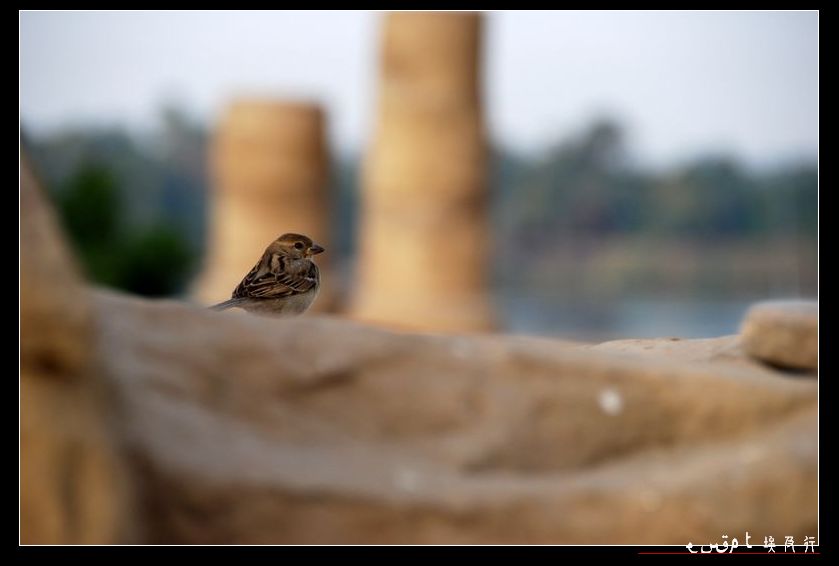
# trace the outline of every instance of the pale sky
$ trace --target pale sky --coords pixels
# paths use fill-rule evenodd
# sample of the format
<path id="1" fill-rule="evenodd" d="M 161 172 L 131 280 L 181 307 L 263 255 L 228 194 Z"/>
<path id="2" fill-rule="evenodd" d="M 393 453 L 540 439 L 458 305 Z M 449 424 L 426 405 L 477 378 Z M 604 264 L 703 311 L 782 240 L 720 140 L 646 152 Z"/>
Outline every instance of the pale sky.
<path id="1" fill-rule="evenodd" d="M 521 151 L 537 150 L 572 133 L 594 117 L 607 113 L 626 124 L 637 158 L 652 164 L 665 164 L 711 150 L 728 150 L 754 164 L 769 164 L 777 160 L 818 155 L 818 13 L 811 12 L 489 12 L 487 18 L 485 84 L 487 119 L 494 142 Z M 23 12 L 20 16 L 20 89 L 22 122 L 29 129 L 40 133 L 74 123 L 120 124 L 139 129 L 151 128 L 165 100 L 180 100 L 195 117 L 210 125 L 232 95 L 254 93 L 310 98 L 323 102 L 329 113 L 331 145 L 341 152 L 362 150 L 371 132 L 375 96 L 378 29 L 382 14 L 367 12 L 274 12 Z"/>

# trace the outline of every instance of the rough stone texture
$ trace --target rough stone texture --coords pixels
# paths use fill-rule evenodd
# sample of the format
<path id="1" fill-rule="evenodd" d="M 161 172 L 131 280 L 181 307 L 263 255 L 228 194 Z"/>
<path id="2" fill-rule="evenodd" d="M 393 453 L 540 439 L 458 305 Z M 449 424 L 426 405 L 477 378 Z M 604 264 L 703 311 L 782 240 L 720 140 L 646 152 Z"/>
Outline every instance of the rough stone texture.
<path id="1" fill-rule="evenodd" d="M 240 99 L 231 104 L 222 117 L 213 142 L 211 161 L 213 187 L 212 220 L 207 264 L 196 288 L 198 298 L 210 304 L 225 300 L 271 242 L 283 233 L 295 232 L 307 235 L 327 248 L 327 252 L 316 259 L 323 273 L 321 292 L 310 310 L 316 312 L 332 309 L 336 298 L 329 270 L 330 235 L 328 231 L 330 204 L 327 192 L 328 170 L 328 153 L 324 115 L 320 107 L 313 104 L 267 99 Z"/>
<path id="2" fill-rule="evenodd" d="M 686 340 L 674 337 L 651 339 L 632 339 L 616 340 L 593 345 L 584 346 L 585 349 L 598 352 L 615 352 L 628 353 L 654 357 L 662 360 L 667 359 L 697 362 L 708 362 L 733 364 L 769 375 L 771 371 L 762 364 L 758 363 L 743 352 L 738 335 L 714 338 Z"/>
<path id="3" fill-rule="evenodd" d="M 122 540 L 127 532 L 127 523 L 123 518 L 124 494 L 120 480 L 123 476 L 109 434 L 104 401 L 92 370 L 93 324 L 88 297 L 60 235 L 54 218 L 27 163 L 21 159 L 21 280 L 20 469 L 21 543 L 104 543 Z"/>
<path id="4" fill-rule="evenodd" d="M 135 467 L 143 470 L 141 487 L 150 539 L 157 542 L 438 542 L 679 543 L 718 537 L 720 532 L 816 532 L 816 387 L 813 381 L 786 378 L 763 368 L 705 361 L 685 343 L 683 355 L 662 359 L 517 339 L 400 335 L 344 321 L 325 319 L 265 320 L 243 314 L 202 312 L 173 303 L 155 303 L 100 293 L 96 297 L 106 369 L 121 400 L 122 432 L 131 444 Z M 735 343 L 735 337 L 719 340 L 720 349 Z"/>
<path id="5" fill-rule="evenodd" d="M 755 358 L 782 367 L 815 371 L 818 367 L 818 303 L 813 301 L 771 301 L 754 305 L 747 313 L 742 324 L 741 331 L 744 350 Z"/>
<path id="6" fill-rule="evenodd" d="M 88 336 L 90 325 L 89 309 L 78 272 L 62 239 L 53 214 L 44 201 L 44 197 L 27 162 L 21 158 L 21 334 L 21 363 L 28 366 L 41 364 L 54 375 L 68 377 L 79 375 L 89 360 Z"/>
<path id="7" fill-rule="evenodd" d="M 355 318 L 407 329 L 458 331 L 488 329 L 495 324 L 486 294 L 488 245 L 486 171 L 486 143 L 480 96 L 480 75 L 482 16 L 476 13 L 412 13 L 394 13 L 385 16 L 376 130 L 364 164 L 356 292 L 351 313 Z"/>
<path id="8" fill-rule="evenodd" d="M 23 256 L 21 260 L 21 537 L 23 542 L 308 543 L 700 543 L 734 532 L 799 536 L 817 533 L 817 381 L 792 377 L 742 356 L 736 336 L 697 341 L 623 341 L 591 346 L 520 337 L 399 334 L 352 322 L 326 318 L 270 319 L 232 312 L 218 313 L 169 301 L 148 301 L 109 292 L 83 289 L 59 241 L 53 221 L 24 166 L 21 187 Z"/>

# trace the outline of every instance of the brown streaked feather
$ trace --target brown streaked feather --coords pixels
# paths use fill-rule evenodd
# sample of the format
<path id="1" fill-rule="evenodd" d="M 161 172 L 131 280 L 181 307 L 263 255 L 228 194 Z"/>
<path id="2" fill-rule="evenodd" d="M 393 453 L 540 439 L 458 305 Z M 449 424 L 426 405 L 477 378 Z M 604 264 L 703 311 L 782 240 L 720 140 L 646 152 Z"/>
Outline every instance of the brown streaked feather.
<path id="1" fill-rule="evenodd" d="M 287 259 L 279 254 L 267 254 L 258 261 L 233 292 L 232 298 L 251 298 L 274 299 L 291 296 L 308 292 L 318 284 L 319 278 L 319 272 L 315 263 L 309 262 L 305 272 L 297 274 L 291 274 L 286 271 Z"/>

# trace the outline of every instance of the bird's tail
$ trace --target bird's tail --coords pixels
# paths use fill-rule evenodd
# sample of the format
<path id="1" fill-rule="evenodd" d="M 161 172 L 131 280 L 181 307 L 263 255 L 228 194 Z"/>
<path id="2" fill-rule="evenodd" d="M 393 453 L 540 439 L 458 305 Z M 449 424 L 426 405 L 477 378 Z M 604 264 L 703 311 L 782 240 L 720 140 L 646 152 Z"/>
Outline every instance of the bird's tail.
<path id="1" fill-rule="evenodd" d="M 243 298 L 231 298 L 231 299 L 209 307 L 209 310 L 220 311 L 239 306 L 244 300 Z"/>

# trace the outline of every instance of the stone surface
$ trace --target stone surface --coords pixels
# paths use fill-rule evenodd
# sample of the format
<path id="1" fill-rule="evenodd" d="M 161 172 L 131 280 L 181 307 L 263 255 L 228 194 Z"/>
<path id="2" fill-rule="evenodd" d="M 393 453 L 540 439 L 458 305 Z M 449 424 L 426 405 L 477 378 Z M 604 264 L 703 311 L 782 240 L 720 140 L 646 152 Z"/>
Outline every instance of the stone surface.
<path id="1" fill-rule="evenodd" d="M 55 218 L 48 206 L 28 163 L 21 158 L 21 257 L 21 363 L 28 366 L 40 365 L 42 371 L 61 379 L 78 376 L 89 362 L 89 350 L 88 337 L 91 323 L 88 305 L 79 273 L 62 238 Z"/>
<path id="2" fill-rule="evenodd" d="M 335 295 L 334 280 L 330 272 L 331 240 L 329 230 L 331 198 L 328 192 L 329 159 L 324 112 L 317 104 L 279 100 L 243 98 L 235 100 L 223 114 L 214 137 L 211 155 L 213 195 L 207 265 L 196 287 L 197 298 L 212 304 L 228 299 L 234 288 L 253 266 L 270 243 L 285 232 L 303 233 L 328 249 L 316 259 L 322 273 L 321 291 L 310 312 L 323 312 L 334 307 Z"/>
<path id="3" fill-rule="evenodd" d="M 720 532 L 816 532 L 816 383 L 789 378 L 759 367 L 704 359 L 684 343 L 684 354 L 659 357 L 559 345 L 539 340 L 397 334 L 335 319 L 266 320 L 244 314 L 200 311 L 174 303 L 145 301 L 97 292 L 103 362 L 118 397 L 122 433 L 131 446 L 132 465 L 141 472 L 140 487 L 149 539 L 155 542 L 432 542 L 681 543 L 718 537 Z M 736 337 L 718 340 L 715 349 L 736 347 Z M 708 353 L 707 342 L 693 348 Z"/>
<path id="4" fill-rule="evenodd" d="M 757 304 L 750 308 L 745 317 L 741 329 L 742 343 L 745 351 L 756 359 L 785 368 L 816 371 L 818 367 L 818 303 L 813 301 L 772 301 Z"/>
<path id="5" fill-rule="evenodd" d="M 722 533 L 817 535 L 817 381 L 788 375 L 744 356 L 737 336 L 700 341 L 628 340 L 592 346 L 521 337 L 400 334 L 335 318 L 266 319 L 241 312 L 214 312 L 170 301 L 150 301 L 83 287 L 62 245 L 54 222 L 25 165 L 21 181 L 21 541 L 26 543 L 111 542 L 204 543 L 701 543 L 718 540 Z"/>
<path id="6" fill-rule="evenodd" d="M 27 163 L 21 159 L 21 265 L 20 492 L 20 539 L 22 543 L 107 543 L 123 540 L 129 531 L 124 512 L 125 493 L 121 481 L 124 476 L 110 436 L 105 402 L 94 372 L 93 322 L 87 293 L 62 239 L 55 220 Z"/>
<path id="7" fill-rule="evenodd" d="M 674 360 L 696 362 L 712 362 L 716 364 L 731 364 L 767 375 L 772 375 L 772 371 L 743 352 L 739 337 L 735 335 L 713 338 L 684 340 L 676 337 L 649 339 L 632 339 L 616 340 L 582 347 L 591 351 L 627 353 L 664 360 Z"/>
<path id="8" fill-rule="evenodd" d="M 477 13 L 405 12 L 384 15 L 376 125 L 372 143 L 365 158 L 363 173 L 357 278 L 351 316 L 403 329 L 456 331 L 485 330 L 494 326 L 494 317 L 487 299 L 489 239 L 487 220 L 487 147 L 480 90 L 483 15 Z"/>

